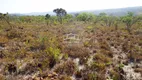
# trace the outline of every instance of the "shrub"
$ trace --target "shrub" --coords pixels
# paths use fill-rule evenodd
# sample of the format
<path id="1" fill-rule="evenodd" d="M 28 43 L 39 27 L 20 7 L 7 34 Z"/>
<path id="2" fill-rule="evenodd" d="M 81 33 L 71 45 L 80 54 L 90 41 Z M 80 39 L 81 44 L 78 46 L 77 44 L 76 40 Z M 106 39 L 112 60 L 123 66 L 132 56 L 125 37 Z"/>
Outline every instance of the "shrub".
<path id="1" fill-rule="evenodd" d="M 63 75 L 58 79 L 63 80 L 72 80 L 69 76 L 65 75 Z"/>
<path id="2" fill-rule="evenodd" d="M 51 68 L 55 65 L 59 58 L 60 52 L 61 52 L 60 49 L 51 47 L 50 47 L 45 50 L 45 51 L 49 57 L 50 64 L 49 62 L 50 69 Z"/>
<path id="3" fill-rule="evenodd" d="M 142 69 L 140 68 L 135 68 L 134 72 L 135 71 L 136 72 L 140 72 L 142 75 Z"/>
<path id="4" fill-rule="evenodd" d="M 118 72 L 113 70 L 112 71 L 111 69 L 110 74 L 113 80 L 121 80 Z"/>
<path id="5" fill-rule="evenodd" d="M 80 78 L 84 75 L 82 75 L 82 71 L 76 71 L 75 75 L 77 79 L 78 78 Z"/>
<path id="6" fill-rule="evenodd" d="M 49 53 L 49 56 L 51 56 L 56 60 L 58 60 L 58 58 L 60 54 L 61 50 L 60 52 L 60 49 L 51 47 L 48 47 L 50 48 L 45 51 L 47 52 L 45 53 Z M 48 50 L 48 52 L 46 51 Z"/>
<path id="7" fill-rule="evenodd" d="M 91 66 L 91 69 L 98 70 L 99 71 L 105 69 L 105 65 L 106 64 L 102 63 L 93 62 Z"/>
<path id="8" fill-rule="evenodd" d="M 109 45 L 105 42 L 100 42 L 100 48 L 106 50 L 110 50 L 110 49 Z"/>
<path id="9" fill-rule="evenodd" d="M 112 58 L 113 56 L 113 52 L 110 50 L 100 49 L 100 53 L 101 53 L 107 56 Z"/>
<path id="10" fill-rule="evenodd" d="M 111 61 L 111 59 L 103 54 L 99 53 L 97 53 L 94 57 L 93 59 L 96 61 L 101 62 L 107 63 Z"/>
<path id="11" fill-rule="evenodd" d="M 97 80 L 97 77 L 95 73 L 89 73 L 88 76 L 88 80 Z"/>
<path id="12" fill-rule="evenodd" d="M 88 57 L 89 55 L 89 51 L 85 48 L 77 46 L 70 46 L 65 48 L 65 53 L 68 53 L 69 56 L 75 58 Z"/>
<path id="13" fill-rule="evenodd" d="M 0 73 L 0 80 L 6 80 L 3 74 L 2 76 Z"/>
<path id="14" fill-rule="evenodd" d="M 72 75 L 76 70 L 76 66 L 74 62 L 70 60 L 69 60 L 65 62 L 61 64 L 60 64 L 56 67 L 55 72 L 57 72 L 59 74 L 63 74 Z"/>
<path id="15" fill-rule="evenodd" d="M 87 31 L 88 32 L 93 32 L 95 30 L 93 26 L 88 26 L 86 27 Z"/>
<path id="16" fill-rule="evenodd" d="M 84 41 L 84 46 L 87 47 L 91 46 L 90 45 L 88 41 L 86 41 L 85 43 Z"/>
<path id="17" fill-rule="evenodd" d="M 15 29 L 13 29 L 7 32 L 7 37 L 10 38 L 20 38 L 22 34 L 21 32 Z"/>
<path id="18" fill-rule="evenodd" d="M 11 63 L 7 64 L 5 67 L 5 71 L 9 73 L 9 74 L 16 73 L 17 73 L 17 68 L 15 64 Z"/>
<path id="19" fill-rule="evenodd" d="M 7 37 L 3 36 L 0 36 L 0 47 L 2 43 L 3 44 L 9 41 Z"/>
<path id="20" fill-rule="evenodd" d="M 124 67 L 124 64 L 119 64 L 119 67 L 122 68 Z"/>

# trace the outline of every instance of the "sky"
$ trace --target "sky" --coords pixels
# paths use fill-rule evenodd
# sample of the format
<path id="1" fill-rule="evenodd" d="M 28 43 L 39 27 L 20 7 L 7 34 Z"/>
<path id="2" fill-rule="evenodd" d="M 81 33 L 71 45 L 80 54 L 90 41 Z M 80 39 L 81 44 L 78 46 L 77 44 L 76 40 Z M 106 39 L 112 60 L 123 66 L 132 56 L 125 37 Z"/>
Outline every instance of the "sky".
<path id="1" fill-rule="evenodd" d="M 45 12 L 54 11 L 52 10 L 58 8 L 62 8 L 64 9 L 68 12 L 80 11 L 87 10 L 92 10 L 107 9 L 122 8 L 127 7 L 142 6 L 142 0 L 0 0 L 0 12 L 4 13 L 8 12 L 9 13 L 22 13 L 39 12 Z"/>

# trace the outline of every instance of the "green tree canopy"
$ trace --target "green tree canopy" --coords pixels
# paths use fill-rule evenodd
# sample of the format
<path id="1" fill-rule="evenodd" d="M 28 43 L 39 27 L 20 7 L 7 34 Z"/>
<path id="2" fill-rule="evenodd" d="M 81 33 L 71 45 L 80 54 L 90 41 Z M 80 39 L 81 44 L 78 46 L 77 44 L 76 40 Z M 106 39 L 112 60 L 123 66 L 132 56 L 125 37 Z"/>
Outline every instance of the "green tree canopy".
<path id="1" fill-rule="evenodd" d="M 60 23 L 62 23 L 62 18 L 67 14 L 66 10 L 61 8 L 56 8 L 58 9 L 54 9 L 53 12 L 55 12 L 57 16 Z"/>
<path id="2" fill-rule="evenodd" d="M 130 12 L 128 12 L 127 15 L 121 17 L 121 21 L 126 25 L 126 28 L 130 34 L 131 30 L 132 25 L 133 25 L 141 20 L 142 18 L 138 16 L 135 16 L 134 13 Z"/>
<path id="3" fill-rule="evenodd" d="M 46 14 L 45 17 L 46 20 L 50 18 L 50 15 L 48 14 Z"/>

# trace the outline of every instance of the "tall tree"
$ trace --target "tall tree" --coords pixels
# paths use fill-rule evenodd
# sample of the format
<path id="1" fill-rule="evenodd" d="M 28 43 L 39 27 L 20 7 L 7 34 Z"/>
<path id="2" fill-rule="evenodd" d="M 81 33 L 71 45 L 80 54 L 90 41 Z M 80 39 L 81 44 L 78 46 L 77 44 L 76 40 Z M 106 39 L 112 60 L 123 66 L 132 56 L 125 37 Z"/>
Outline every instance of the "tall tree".
<path id="1" fill-rule="evenodd" d="M 67 14 L 66 10 L 61 8 L 56 8 L 58 9 L 54 9 L 53 12 L 55 12 L 58 18 L 58 20 L 62 25 L 62 20 L 65 15 Z"/>

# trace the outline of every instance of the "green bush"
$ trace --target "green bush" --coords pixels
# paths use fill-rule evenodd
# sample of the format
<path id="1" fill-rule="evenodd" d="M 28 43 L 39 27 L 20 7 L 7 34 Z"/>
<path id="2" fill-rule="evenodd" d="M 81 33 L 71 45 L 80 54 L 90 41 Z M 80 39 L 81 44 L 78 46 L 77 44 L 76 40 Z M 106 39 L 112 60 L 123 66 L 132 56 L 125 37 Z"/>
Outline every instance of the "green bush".
<path id="1" fill-rule="evenodd" d="M 50 62 L 49 65 L 51 69 L 55 64 L 56 64 L 59 59 L 60 53 L 61 52 L 60 49 L 55 48 L 51 47 L 50 47 L 45 50 L 45 51 L 48 56 L 49 62 Z"/>
<path id="2" fill-rule="evenodd" d="M 96 16 L 92 13 L 82 12 L 84 13 L 80 13 L 77 17 L 77 20 L 83 21 L 87 22 L 85 21 L 91 21 L 95 20 Z"/>

